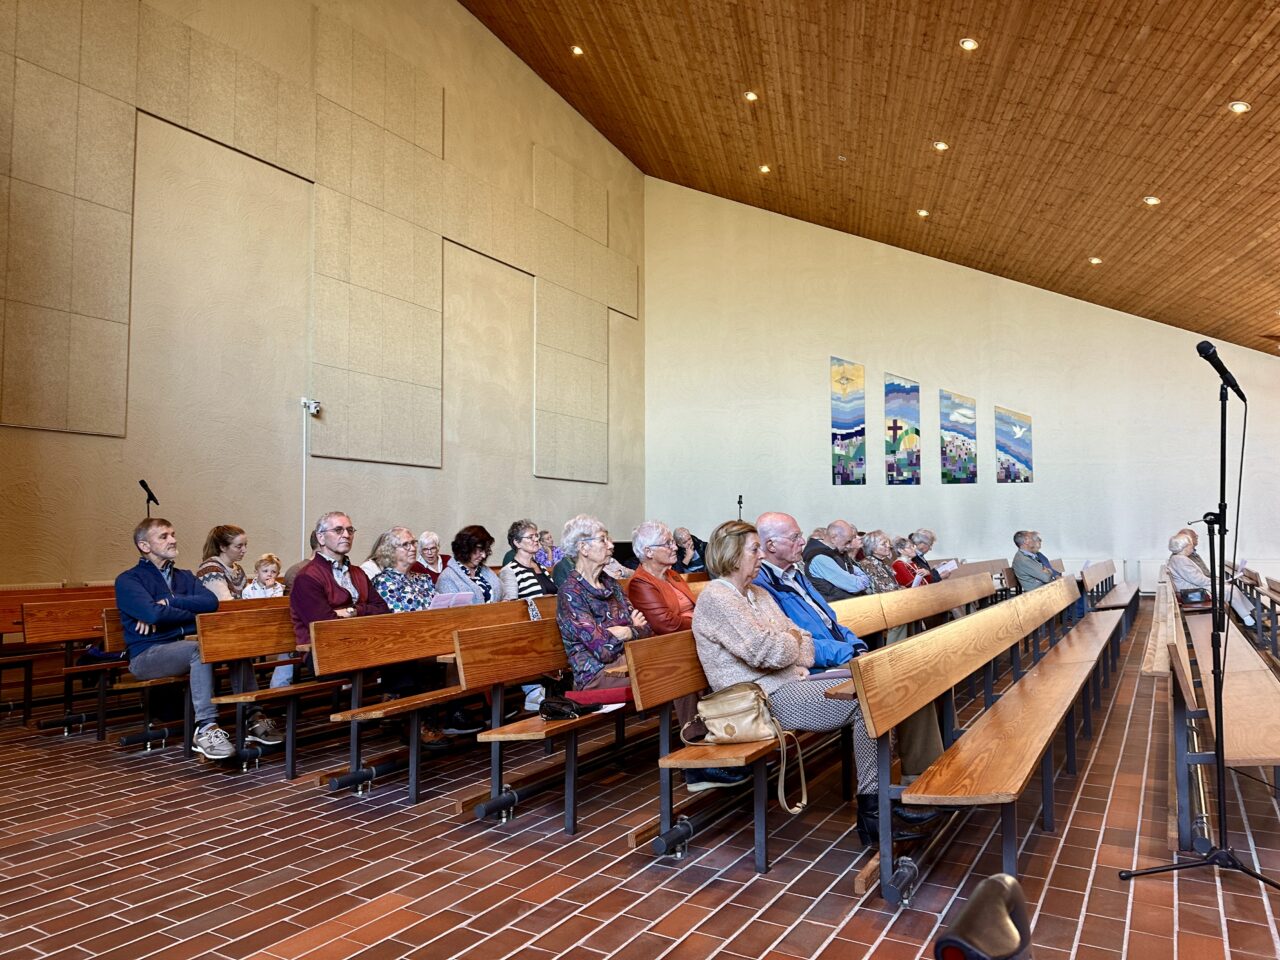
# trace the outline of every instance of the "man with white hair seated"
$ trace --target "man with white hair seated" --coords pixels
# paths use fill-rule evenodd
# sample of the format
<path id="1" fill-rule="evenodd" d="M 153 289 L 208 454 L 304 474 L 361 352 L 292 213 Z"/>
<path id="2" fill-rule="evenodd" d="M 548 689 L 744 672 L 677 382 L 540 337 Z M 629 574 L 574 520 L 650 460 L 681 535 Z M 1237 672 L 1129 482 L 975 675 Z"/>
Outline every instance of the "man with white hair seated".
<path id="1" fill-rule="evenodd" d="M 1196 563 L 1193 557 L 1195 544 L 1185 530 L 1174 535 L 1169 541 L 1168 546 L 1171 554 L 1166 567 L 1170 578 L 1176 591 L 1193 590 L 1212 591 L 1213 581 Z M 1227 597 L 1232 607 L 1247 627 L 1253 628 L 1255 624 L 1254 610 L 1248 599 L 1233 586 L 1227 586 Z"/>
<path id="2" fill-rule="evenodd" d="M 825 529 L 825 539 L 812 538 L 805 546 L 803 556 L 808 578 L 826 601 L 833 602 L 864 594 L 870 586 L 869 579 L 853 560 L 851 555 L 861 546 L 861 539 L 854 527 L 846 521 L 838 519 L 831 522 Z"/>

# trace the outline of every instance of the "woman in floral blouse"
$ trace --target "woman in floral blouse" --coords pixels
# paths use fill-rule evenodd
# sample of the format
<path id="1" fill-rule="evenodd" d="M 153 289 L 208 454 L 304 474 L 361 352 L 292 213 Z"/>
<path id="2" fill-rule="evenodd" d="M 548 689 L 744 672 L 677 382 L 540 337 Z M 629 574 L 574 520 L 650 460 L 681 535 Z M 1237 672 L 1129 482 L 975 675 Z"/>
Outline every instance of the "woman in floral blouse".
<path id="1" fill-rule="evenodd" d="M 578 515 L 566 523 L 561 543 L 567 557 L 574 558 L 575 566 L 559 591 L 557 602 L 557 619 L 568 660 L 574 673 L 574 690 L 592 690 L 630 686 L 629 678 L 606 675 L 605 668 L 620 658 L 626 641 L 650 636 L 652 632 L 644 616 L 629 605 L 618 582 L 603 571 L 612 557 L 613 545 L 601 521 L 586 515 Z"/>
<path id="2" fill-rule="evenodd" d="M 413 532 L 404 527 L 393 527 L 380 536 L 373 552 L 372 559 L 379 569 L 372 582 L 374 587 L 393 613 L 428 609 L 435 592 L 430 576 L 409 570 L 417 558 L 417 543 Z"/>

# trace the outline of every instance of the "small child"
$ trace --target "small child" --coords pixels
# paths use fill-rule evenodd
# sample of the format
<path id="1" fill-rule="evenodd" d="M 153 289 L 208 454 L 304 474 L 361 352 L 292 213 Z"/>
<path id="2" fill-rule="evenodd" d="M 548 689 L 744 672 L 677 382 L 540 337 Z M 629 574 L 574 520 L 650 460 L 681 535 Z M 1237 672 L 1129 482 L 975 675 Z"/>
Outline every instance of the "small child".
<path id="1" fill-rule="evenodd" d="M 259 598 L 280 597 L 284 595 L 284 585 L 277 580 L 282 566 L 280 559 L 273 554 L 268 553 L 261 556 L 254 565 L 254 578 L 244 589 L 242 595 L 244 599 Z"/>

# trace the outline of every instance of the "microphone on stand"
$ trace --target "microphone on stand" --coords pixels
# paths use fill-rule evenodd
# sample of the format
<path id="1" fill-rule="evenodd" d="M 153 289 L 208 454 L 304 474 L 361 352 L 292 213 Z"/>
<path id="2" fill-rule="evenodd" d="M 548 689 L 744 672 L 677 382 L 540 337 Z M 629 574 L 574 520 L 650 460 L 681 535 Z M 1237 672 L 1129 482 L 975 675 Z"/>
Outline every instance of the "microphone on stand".
<path id="1" fill-rule="evenodd" d="M 1215 345 L 1206 340 L 1200 342 L 1197 346 L 1197 352 L 1204 359 L 1216 370 L 1225 386 L 1229 388 L 1239 397 L 1241 401 L 1247 404 L 1247 400 L 1238 383 L 1218 355 Z"/>
<path id="2" fill-rule="evenodd" d="M 150 507 L 153 503 L 158 507 L 160 504 L 154 493 L 147 483 L 145 479 L 139 479 L 139 486 L 147 493 L 146 503 L 147 517 L 150 518 Z"/>

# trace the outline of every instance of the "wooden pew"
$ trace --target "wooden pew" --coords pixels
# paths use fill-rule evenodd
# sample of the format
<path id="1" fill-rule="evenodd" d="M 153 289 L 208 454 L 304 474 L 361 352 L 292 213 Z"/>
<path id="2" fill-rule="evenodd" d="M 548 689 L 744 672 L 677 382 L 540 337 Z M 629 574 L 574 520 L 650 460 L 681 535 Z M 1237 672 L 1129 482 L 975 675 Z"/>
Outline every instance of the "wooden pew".
<path id="1" fill-rule="evenodd" d="M 944 612 L 988 599 L 996 594 L 997 588 L 992 575 L 988 572 L 960 577 L 958 573 L 938 583 L 925 583 L 912 588 L 845 599 L 831 604 L 840 622 L 860 637 L 901 625 L 914 623 Z"/>
<path id="2" fill-rule="evenodd" d="M 1017 857 L 1016 803 L 1038 766 L 1042 775 L 1044 829 L 1052 830 L 1053 737 L 1065 718 L 1068 727 L 1067 770 L 1075 771 L 1075 705 L 1084 691 L 1084 717 L 1089 718 L 1088 686 L 1122 620 L 1121 610 L 1088 614 L 1059 640 L 1051 630 L 1050 648 L 1024 673 L 1015 666 L 1015 682 L 997 698 L 988 686 L 984 698 L 985 710 L 959 735 L 944 718 L 955 716 L 948 706 L 954 685 L 996 659 L 1069 609 L 1079 595 L 1074 582 L 1066 578 L 853 660 L 853 680 L 828 690 L 828 697 L 859 698 L 869 734 L 877 739 L 880 823 L 891 824 L 891 799 L 913 804 L 954 806 L 997 805 L 1001 808 L 1004 871 L 1016 875 Z M 911 785 L 904 789 L 891 784 L 890 730 L 907 716 L 942 698 L 946 751 Z M 882 828 L 880 853 L 881 891 L 892 904 L 900 902 L 903 891 L 895 884 L 892 830 Z"/>
<path id="3" fill-rule="evenodd" d="M 96 588 L 66 587 L 48 584 L 14 584 L 0 590 L 0 635 L 22 632 L 24 626 L 23 609 L 24 605 L 69 600 L 98 599 L 113 602 L 114 592 L 113 588 Z M 5 670 L 19 669 L 22 673 L 22 721 L 24 725 L 30 723 L 33 698 L 35 660 L 50 651 L 38 650 L 26 646 L 24 641 L 19 651 L 17 643 L 0 645 L 0 678 Z M 69 663 L 69 654 L 64 659 L 64 664 Z"/>
<path id="4" fill-rule="evenodd" d="M 408 758 L 410 803 L 417 803 L 420 761 L 421 712 L 472 693 L 459 684 L 378 704 L 362 705 L 365 671 L 435 657 L 454 656 L 455 632 L 503 624 L 530 622 L 530 607 L 525 599 L 442 609 L 322 621 L 311 625 L 312 651 L 316 676 L 351 675 L 351 708 L 331 715 L 331 721 L 350 723 L 349 770 L 333 785 L 361 787 L 372 779 L 362 776 L 360 724 L 407 715 L 410 729 Z M 543 620 L 555 623 L 556 597 L 536 597 L 534 606 Z"/>
<path id="5" fill-rule="evenodd" d="M 1255 570 L 1249 568 L 1239 569 L 1234 563 L 1226 561 L 1227 578 L 1237 580 L 1238 588 L 1253 605 L 1254 611 L 1256 644 L 1260 647 L 1269 644 L 1273 656 L 1280 656 L 1280 647 L 1277 642 L 1277 603 L 1280 603 L 1280 591 L 1273 590 L 1267 580 Z M 1264 636 L 1265 629 L 1270 636 Z"/>
<path id="6" fill-rule="evenodd" d="M 251 677 L 256 669 L 275 669 L 285 663 L 279 659 L 281 654 L 293 654 L 296 649 L 296 637 L 286 597 L 223 601 L 216 612 L 197 615 L 197 637 L 203 662 L 209 664 L 225 663 L 244 678 Z M 245 742 L 245 723 L 250 709 L 284 701 L 285 707 L 285 777 L 292 780 L 296 775 L 297 724 L 301 697 L 317 693 L 333 693 L 342 683 L 312 681 L 213 696 L 213 704 L 234 706 L 236 713 L 234 744 L 243 769 L 247 769 L 247 761 L 261 755 L 260 747 L 247 752 Z"/>
<path id="7" fill-rule="evenodd" d="M 1124 632 L 1127 634 L 1137 615 L 1139 592 L 1139 583 L 1115 583 L 1116 569 L 1114 561 L 1108 560 L 1093 564 L 1081 571 L 1081 585 L 1091 608 L 1097 610 L 1119 609 L 1124 612 Z"/>
<path id="8" fill-rule="evenodd" d="M 139 693 L 142 710 L 142 727 L 136 732 L 123 735 L 119 741 L 121 746 L 143 745 L 145 751 L 164 748 L 169 738 L 182 733 L 185 757 L 191 758 L 191 710 L 188 692 L 189 682 L 187 675 L 141 680 L 129 674 L 122 675 L 102 673 L 98 679 L 98 723 L 97 740 L 104 740 L 106 735 L 107 693 Z M 180 730 L 164 726 L 158 727 L 153 724 L 151 692 L 157 688 L 180 686 L 184 707 L 184 722 Z M 103 649 L 110 653 L 127 653 L 126 644 L 119 610 L 113 606 L 102 610 L 103 636 Z"/>
<path id="9" fill-rule="evenodd" d="M 121 663 L 106 663 L 75 666 L 76 644 L 101 644 L 104 636 L 102 614 L 105 607 L 114 605 L 114 589 L 92 591 L 98 595 L 78 590 L 70 597 L 24 603 L 21 609 L 23 642 L 28 650 L 41 646 L 50 647 L 61 645 L 64 649 L 63 684 L 63 718 L 47 726 L 62 726 L 66 734 L 71 727 L 81 725 L 93 717 L 86 714 L 73 714 L 74 682 L 78 677 L 92 677 L 104 671 L 109 673 L 122 667 Z M 24 718 L 29 711 L 28 701 L 24 696 Z"/>
<path id="10" fill-rule="evenodd" d="M 1157 583 L 1151 623 L 1141 671 L 1144 676 L 1170 676 L 1169 642 L 1181 628 L 1176 593 L 1170 581 L 1164 575 L 1162 566 L 1162 574 Z"/>
<path id="11" fill-rule="evenodd" d="M 574 719 L 557 721 L 544 720 L 538 716 L 502 725 L 502 705 L 506 686 L 546 674 L 570 669 L 556 620 L 543 619 L 535 622 L 505 624 L 491 627 L 457 631 L 455 635 L 456 664 L 463 689 L 476 691 L 489 687 L 493 706 L 492 728 L 477 734 L 477 741 L 491 744 L 490 797 L 495 802 L 503 791 L 503 745 L 512 742 L 543 742 L 562 736 L 565 744 L 564 789 L 564 831 L 572 836 L 577 830 L 577 806 L 576 799 L 579 734 L 610 720 L 615 724 L 615 748 L 621 748 L 625 741 L 626 704 L 612 704 Z"/>

